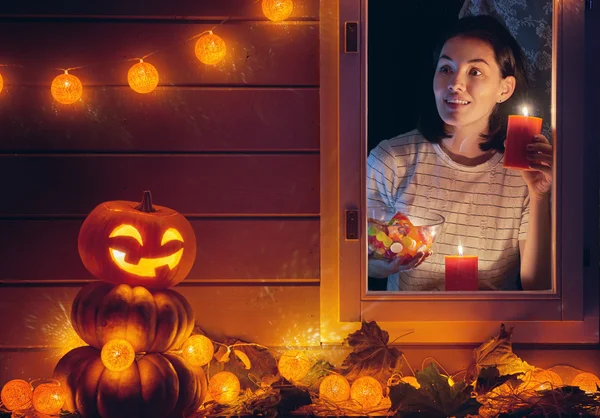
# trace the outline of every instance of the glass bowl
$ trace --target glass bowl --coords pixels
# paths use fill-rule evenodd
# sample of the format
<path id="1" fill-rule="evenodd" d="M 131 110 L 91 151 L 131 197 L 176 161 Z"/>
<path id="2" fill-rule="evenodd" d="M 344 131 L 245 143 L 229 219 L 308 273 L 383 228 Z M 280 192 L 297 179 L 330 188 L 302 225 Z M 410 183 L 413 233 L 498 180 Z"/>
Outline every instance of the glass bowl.
<path id="1" fill-rule="evenodd" d="M 420 252 L 430 251 L 444 224 L 445 220 L 443 216 L 418 207 L 400 206 L 393 208 L 381 205 L 379 206 L 368 206 L 367 211 L 368 233 L 368 250 L 369 258 L 392 261 L 399 257 L 402 258 L 402 264 L 409 263 Z"/>

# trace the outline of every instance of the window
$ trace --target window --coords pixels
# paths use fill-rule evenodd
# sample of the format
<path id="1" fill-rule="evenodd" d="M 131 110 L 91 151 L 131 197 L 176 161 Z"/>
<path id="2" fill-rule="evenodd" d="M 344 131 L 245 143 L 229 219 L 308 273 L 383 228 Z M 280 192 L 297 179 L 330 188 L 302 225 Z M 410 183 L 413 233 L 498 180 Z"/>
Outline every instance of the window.
<path id="1" fill-rule="evenodd" d="M 598 194 L 597 174 L 584 152 L 591 133 L 584 130 L 584 10 L 576 0 L 553 1 L 552 133 L 555 146 L 553 204 L 553 289 L 548 291 L 478 292 L 464 294 L 419 292 L 409 294 L 368 291 L 367 280 L 365 169 L 367 148 L 367 41 L 368 31 L 367 0 L 357 1 L 321 2 L 321 121 L 322 126 L 321 183 L 321 256 L 321 335 L 324 342 L 339 342 L 350 330 L 360 327 L 360 320 L 376 320 L 390 332 L 392 340 L 402 334 L 404 343 L 465 343 L 480 342 L 496 331 L 501 323 L 519 323 L 514 336 L 516 342 L 571 343 L 598 343 L 598 287 L 597 262 L 582 262 L 586 253 L 584 246 L 597 241 L 597 207 L 590 209 L 589 193 L 584 193 L 584 169 L 594 172 L 593 193 Z M 359 50 L 356 54 L 345 51 L 346 22 L 358 22 Z M 346 235 L 346 215 L 358 210 L 360 220 L 358 240 Z M 591 226 L 581 222 L 590 212 L 594 215 Z"/>

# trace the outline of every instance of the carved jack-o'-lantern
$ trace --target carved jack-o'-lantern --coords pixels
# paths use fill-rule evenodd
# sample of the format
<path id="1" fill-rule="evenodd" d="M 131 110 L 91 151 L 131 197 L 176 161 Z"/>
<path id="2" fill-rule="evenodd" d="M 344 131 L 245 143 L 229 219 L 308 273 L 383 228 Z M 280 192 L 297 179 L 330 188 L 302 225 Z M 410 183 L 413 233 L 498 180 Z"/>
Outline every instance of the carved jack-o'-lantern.
<path id="1" fill-rule="evenodd" d="M 85 267 L 98 279 L 114 283 L 123 283 L 131 285 L 140 285 L 150 288 L 165 288 L 173 286 L 182 281 L 192 268 L 196 254 L 196 242 L 193 228 L 184 216 L 169 208 L 152 205 L 150 191 L 145 191 L 142 203 L 126 201 L 113 201 L 102 203 L 93 210 L 85 220 L 80 230 L 78 242 L 79 253 Z"/>

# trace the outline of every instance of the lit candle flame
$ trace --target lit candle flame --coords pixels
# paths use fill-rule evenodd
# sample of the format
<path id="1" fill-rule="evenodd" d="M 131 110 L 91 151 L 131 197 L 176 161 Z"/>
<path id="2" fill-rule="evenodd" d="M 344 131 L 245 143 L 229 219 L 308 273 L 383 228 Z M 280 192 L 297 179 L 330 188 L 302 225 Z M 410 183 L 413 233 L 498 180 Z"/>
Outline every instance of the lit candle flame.
<path id="1" fill-rule="evenodd" d="M 460 245 L 459 244 L 458 249 L 459 254 L 462 258 L 463 254 L 463 249 L 462 245 Z"/>
<path id="2" fill-rule="evenodd" d="M 527 117 L 528 115 L 528 110 L 526 106 L 524 106 L 523 109 L 523 115 Z"/>

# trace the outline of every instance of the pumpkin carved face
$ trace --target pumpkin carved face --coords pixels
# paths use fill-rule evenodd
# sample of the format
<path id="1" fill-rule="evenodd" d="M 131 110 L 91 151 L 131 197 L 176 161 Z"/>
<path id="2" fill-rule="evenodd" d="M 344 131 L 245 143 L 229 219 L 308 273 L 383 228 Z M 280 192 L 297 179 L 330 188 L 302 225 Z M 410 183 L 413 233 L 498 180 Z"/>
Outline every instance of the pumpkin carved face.
<path id="1" fill-rule="evenodd" d="M 152 205 L 150 192 L 145 192 L 143 202 L 116 201 L 106 202 L 96 207 L 85 220 L 80 230 L 78 244 L 80 257 L 86 268 L 98 279 L 118 284 L 141 285 L 150 288 L 165 288 L 173 286 L 182 281 L 192 268 L 196 254 L 196 242 L 193 228 L 184 216 L 169 208 Z"/>

